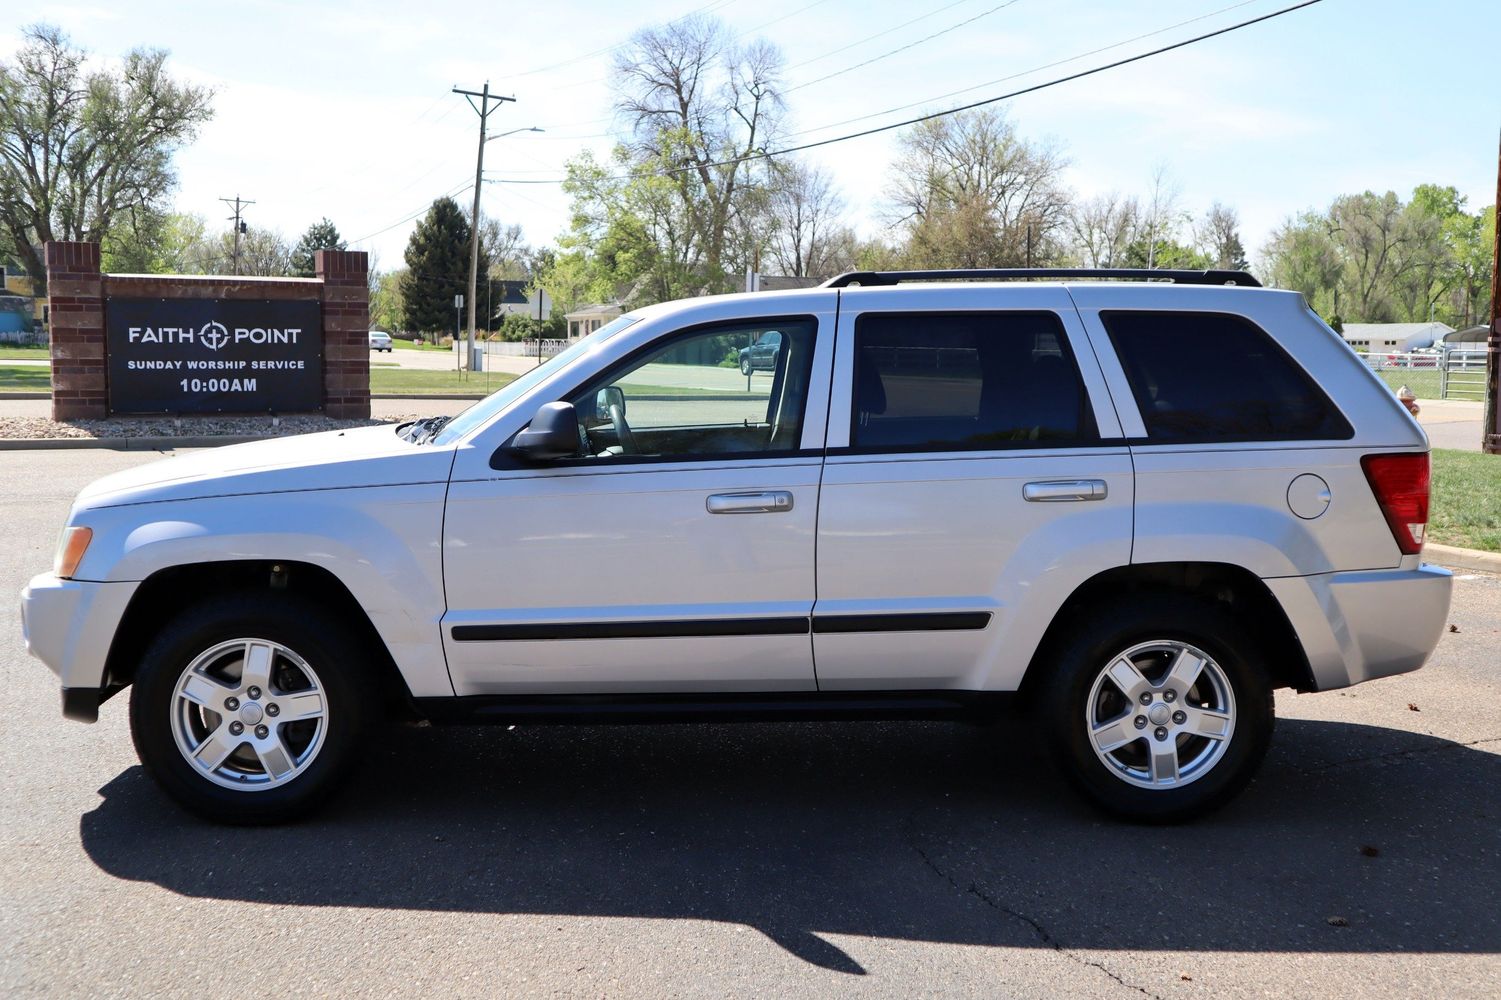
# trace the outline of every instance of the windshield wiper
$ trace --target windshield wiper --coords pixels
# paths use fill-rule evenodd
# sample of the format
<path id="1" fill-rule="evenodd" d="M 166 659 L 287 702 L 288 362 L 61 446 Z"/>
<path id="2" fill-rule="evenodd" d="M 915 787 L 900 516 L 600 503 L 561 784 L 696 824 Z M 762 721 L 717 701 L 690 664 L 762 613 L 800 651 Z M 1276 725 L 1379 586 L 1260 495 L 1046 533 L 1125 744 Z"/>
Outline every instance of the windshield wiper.
<path id="1" fill-rule="evenodd" d="M 412 439 L 415 444 L 421 445 L 433 439 L 437 434 L 452 418 L 448 416 L 437 416 L 418 421 L 413 433 Z"/>

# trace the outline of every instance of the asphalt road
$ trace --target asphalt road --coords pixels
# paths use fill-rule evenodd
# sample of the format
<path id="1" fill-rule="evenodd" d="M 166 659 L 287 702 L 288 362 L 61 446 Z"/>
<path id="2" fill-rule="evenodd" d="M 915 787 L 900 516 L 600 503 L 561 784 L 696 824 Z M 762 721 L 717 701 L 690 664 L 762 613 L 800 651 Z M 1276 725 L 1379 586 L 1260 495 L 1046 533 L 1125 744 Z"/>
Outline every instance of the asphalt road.
<path id="1" fill-rule="evenodd" d="M 1278 697 L 1279 729 L 1261 779 L 1229 809 L 1200 824 L 1160 830 L 1104 821 L 1072 796 L 1014 728 L 975 729 L 943 724 L 812 724 L 551 729 L 396 728 L 386 732 L 349 788 L 314 821 L 261 831 L 212 827 L 181 814 L 155 791 L 130 750 L 124 696 L 106 704 L 95 727 L 61 720 L 54 677 L 23 653 L 15 621 L 0 631 L 0 996 L 397 995 L 1179 997 L 1496 997 L 1501 981 L 1501 578 L 1459 578 L 1449 633 L 1425 670 L 1338 693 Z M 73 492 L 91 477 L 148 459 L 114 452 L 0 453 L 0 593 L 11 594 L 46 564 Z"/>

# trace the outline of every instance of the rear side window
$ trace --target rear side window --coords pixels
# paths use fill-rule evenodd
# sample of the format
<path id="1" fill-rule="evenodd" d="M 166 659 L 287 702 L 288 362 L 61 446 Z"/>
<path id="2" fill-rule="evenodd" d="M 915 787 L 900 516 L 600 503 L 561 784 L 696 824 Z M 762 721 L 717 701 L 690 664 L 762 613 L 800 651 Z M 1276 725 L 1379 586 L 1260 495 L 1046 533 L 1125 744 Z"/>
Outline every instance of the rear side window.
<path id="1" fill-rule="evenodd" d="M 1135 312 L 1109 311 L 1100 315 L 1122 364 L 1151 442 L 1207 442 L 1347 439 L 1354 435 L 1351 427 L 1315 383 L 1264 330 L 1242 317 L 1216 313 Z"/>
<path id="2" fill-rule="evenodd" d="M 1078 371 L 1059 318 L 1053 313 L 996 312 L 967 314 L 865 314 L 857 318 L 851 447 L 867 451 L 978 450 L 1065 446 L 1098 442 L 1097 433 Z"/>

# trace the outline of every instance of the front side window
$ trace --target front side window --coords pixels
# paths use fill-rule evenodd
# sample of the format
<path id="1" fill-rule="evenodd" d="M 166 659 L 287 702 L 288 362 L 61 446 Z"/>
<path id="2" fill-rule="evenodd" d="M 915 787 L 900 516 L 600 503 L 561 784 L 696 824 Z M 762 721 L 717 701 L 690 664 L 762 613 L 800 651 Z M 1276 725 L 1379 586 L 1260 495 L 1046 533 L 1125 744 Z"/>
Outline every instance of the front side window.
<path id="1" fill-rule="evenodd" d="M 789 454 L 800 448 L 805 404 L 812 365 L 817 322 L 807 317 L 710 327 L 667 338 L 568 397 L 580 421 L 580 459 L 692 459 L 751 454 Z"/>
<path id="2" fill-rule="evenodd" d="M 992 312 L 988 313 L 905 313 L 861 315 L 855 325 L 855 360 L 851 446 L 858 450 L 989 450 L 1034 447 L 1063 447 L 1097 442 L 1098 436 L 1085 392 L 1060 319 L 1050 312 Z"/>
<path id="3" fill-rule="evenodd" d="M 1147 430 L 1148 439 L 1154 443 L 1313 440 L 1347 439 L 1353 435 L 1352 428 L 1317 385 L 1264 330 L 1242 317 L 1230 314 L 1152 311 L 1135 312 L 1109 311 L 1100 316 L 1118 355 Z"/>

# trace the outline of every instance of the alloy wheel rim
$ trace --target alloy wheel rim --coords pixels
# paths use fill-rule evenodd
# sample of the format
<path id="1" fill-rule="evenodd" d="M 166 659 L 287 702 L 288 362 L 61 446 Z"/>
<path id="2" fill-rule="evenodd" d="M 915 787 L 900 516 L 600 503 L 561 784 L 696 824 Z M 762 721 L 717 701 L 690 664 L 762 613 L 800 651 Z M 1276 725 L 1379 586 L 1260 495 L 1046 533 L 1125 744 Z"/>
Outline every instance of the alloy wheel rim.
<path id="1" fill-rule="evenodd" d="M 1085 724 L 1093 751 L 1113 776 L 1130 785 L 1155 790 L 1182 787 L 1209 774 L 1226 753 L 1235 731 L 1236 709 L 1233 690 L 1224 669 L 1202 649 L 1178 640 L 1152 640 L 1131 646 L 1108 660 L 1093 682 L 1086 705 Z"/>
<path id="2" fill-rule="evenodd" d="M 328 725 L 328 707 L 324 686 L 311 666 L 292 649 L 275 641 L 258 638 L 238 638 L 216 644 L 193 659 L 178 678 L 170 706 L 172 732 L 178 749 L 195 773 L 222 787 L 250 793 L 285 786 L 310 766 L 324 744 Z"/>

